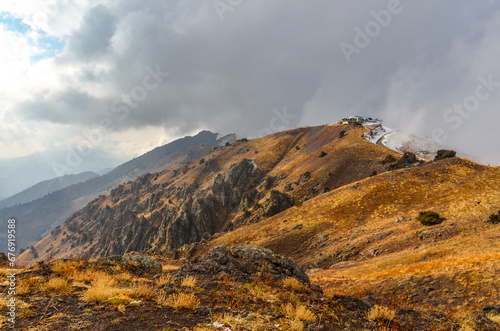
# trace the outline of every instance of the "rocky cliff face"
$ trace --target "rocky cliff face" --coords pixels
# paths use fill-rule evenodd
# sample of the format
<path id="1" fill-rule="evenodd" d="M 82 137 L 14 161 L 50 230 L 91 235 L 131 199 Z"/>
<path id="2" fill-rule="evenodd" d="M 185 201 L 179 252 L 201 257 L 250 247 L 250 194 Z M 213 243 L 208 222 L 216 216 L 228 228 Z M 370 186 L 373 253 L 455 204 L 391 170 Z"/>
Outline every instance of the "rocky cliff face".
<path id="1" fill-rule="evenodd" d="M 35 255 L 40 259 L 49 257 L 120 255 L 132 251 L 159 253 L 173 252 L 185 245 L 208 239 L 218 233 L 225 232 L 246 224 L 254 223 L 283 211 L 310 198 L 351 182 L 368 177 L 373 171 L 384 172 L 386 168 L 382 161 L 386 157 L 385 148 L 371 144 L 360 138 L 364 128 L 348 128 L 346 136 L 340 139 L 338 130 L 347 128 L 323 126 L 289 131 L 250 141 L 244 139 L 224 147 L 217 148 L 210 154 L 201 159 L 184 163 L 174 168 L 157 173 L 144 175 L 132 182 L 118 186 L 106 196 L 100 196 L 76 213 L 28 252 L 32 260 Z M 366 156 L 371 163 L 366 163 Z"/>
<path id="2" fill-rule="evenodd" d="M 75 245 L 89 245 L 88 255 L 95 256 L 119 255 L 129 251 L 159 250 L 170 251 L 190 243 L 200 241 L 204 234 L 211 235 L 222 230 L 232 211 L 240 204 L 243 194 L 247 191 L 254 180 L 258 179 L 253 163 L 248 159 L 244 159 L 232 165 L 228 170 L 218 173 L 209 187 L 202 189 L 196 184 L 162 187 L 151 185 L 151 181 L 156 175 L 145 175 L 129 186 L 123 184 L 111 191 L 109 198 L 116 203 L 111 208 L 108 204 L 104 209 L 99 208 L 106 200 L 106 196 L 101 196 L 79 212 L 73 215 L 67 222 L 68 229 L 75 233 L 80 233 Z M 150 193 L 150 197 L 144 200 L 140 197 Z M 93 222 L 80 222 L 85 219 L 92 219 Z M 173 199 L 177 200 L 175 204 L 167 203 Z M 62 229 L 58 229 L 53 235 L 58 233 Z M 147 213 L 149 217 L 141 216 Z M 128 198 L 122 199 L 123 194 Z"/>

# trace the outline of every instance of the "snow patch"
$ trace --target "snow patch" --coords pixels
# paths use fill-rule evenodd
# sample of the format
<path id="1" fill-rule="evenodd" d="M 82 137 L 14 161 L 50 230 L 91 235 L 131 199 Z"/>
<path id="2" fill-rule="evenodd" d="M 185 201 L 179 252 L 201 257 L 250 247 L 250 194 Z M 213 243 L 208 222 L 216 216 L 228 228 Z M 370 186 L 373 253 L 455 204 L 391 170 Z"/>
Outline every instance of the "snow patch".
<path id="1" fill-rule="evenodd" d="M 435 157 L 437 150 L 446 148 L 430 140 L 412 135 L 402 131 L 394 130 L 384 127 L 380 124 L 375 125 L 364 125 L 370 132 L 365 135 L 365 139 L 375 144 L 382 145 L 390 149 L 400 153 L 410 152 L 415 154 L 418 158 L 431 159 Z"/>
<path id="2" fill-rule="evenodd" d="M 365 139 L 375 144 L 385 135 L 393 131 L 392 130 L 392 129 L 384 127 L 380 124 L 365 124 L 364 126 L 371 131 L 369 133 L 365 135 Z"/>
<path id="3" fill-rule="evenodd" d="M 251 172 L 255 172 L 258 168 L 258 167 L 255 161 L 254 160 L 250 160 L 250 161 L 253 166 L 253 171 Z"/>

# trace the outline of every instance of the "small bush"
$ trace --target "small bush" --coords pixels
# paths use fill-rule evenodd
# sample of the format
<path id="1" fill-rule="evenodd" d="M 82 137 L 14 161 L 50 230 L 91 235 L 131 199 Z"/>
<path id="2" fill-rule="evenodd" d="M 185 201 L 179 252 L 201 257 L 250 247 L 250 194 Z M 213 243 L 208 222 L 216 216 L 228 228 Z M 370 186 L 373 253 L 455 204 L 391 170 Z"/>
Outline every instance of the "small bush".
<path id="1" fill-rule="evenodd" d="M 319 156 L 319 158 L 322 158 L 328 154 L 324 151 L 322 151 Z"/>
<path id="2" fill-rule="evenodd" d="M 383 159 L 382 164 L 385 164 L 383 165 L 390 163 L 396 162 L 397 160 L 393 155 L 389 154 L 388 154 L 384 160 Z"/>
<path id="3" fill-rule="evenodd" d="M 370 177 L 375 176 L 378 174 L 377 171 L 372 171 L 371 175 L 370 176 Z"/>
<path id="4" fill-rule="evenodd" d="M 495 224 L 499 224 L 500 222 L 500 212 L 499 210 L 497 214 L 494 213 L 490 215 L 488 221 L 487 219 L 487 223 Z"/>
<path id="5" fill-rule="evenodd" d="M 453 150 L 438 150 L 436 155 L 434 159 L 434 161 L 436 161 L 448 158 L 454 157 L 456 156 L 456 152 Z"/>
<path id="6" fill-rule="evenodd" d="M 422 225 L 429 226 L 433 225 L 440 224 L 443 220 L 438 213 L 431 211 L 420 211 L 418 216 L 417 219 Z"/>
<path id="7" fill-rule="evenodd" d="M 234 225 L 231 221 L 227 221 L 223 227 L 221 231 L 224 232 L 228 232 L 233 230 L 234 229 Z"/>
<path id="8" fill-rule="evenodd" d="M 267 176 L 264 182 L 264 189 L 267 190 L 271 189 L 272 188 L 276 185 L 276 177 L 272 176 Z"/>
<path id="9" fill-rule="evenodd" d="M 339 138 L 343 138 L 345 135 L 346 134 L 345 130 L 341 130 L 343 131 L 340 131 L 339 136 Z"/>
<path id="10" fill-rule="evenodd" d="M 390 167 L 391 170 L 400 169 L 410 166 L 410 165 L 415 163 L 418 161 L 415 154 L 410 152 L 405 152 L 401 158 L 394 164 L 393 163 Z"/>

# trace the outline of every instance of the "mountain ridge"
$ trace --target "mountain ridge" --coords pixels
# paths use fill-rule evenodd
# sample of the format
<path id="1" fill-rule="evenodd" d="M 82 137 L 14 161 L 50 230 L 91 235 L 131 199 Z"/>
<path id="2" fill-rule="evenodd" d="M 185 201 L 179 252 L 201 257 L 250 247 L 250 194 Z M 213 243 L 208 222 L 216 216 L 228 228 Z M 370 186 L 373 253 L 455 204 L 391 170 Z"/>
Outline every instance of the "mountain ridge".
<path id="1" fill-rule="evenodd" d="M 89 171 L 74 175 L 66 175 L 40 182 L 31 187 L 5 199 L 0 201 L 0 209 L 30 202 L 43 197 L 51 193 L 67 187 L 99 176 L 97 173 Z"/>
<path id="2" fill-rule="evenodd" d="M 131 250 L 170 251 L 226 229 L 258 221 L 324 192 L 370 176 L 375 171 L 388 171 L 383 161 L 389 154 L 397 157 L 397 153 L 362 139 L 365 128 L 352 126 L 322 126 L 297 129 L 276 133 L 266 137 L 249 140 L 244 139 L 215 151 L 196 162 L 191 162 L 160 173 L 148 175 L 128 184 L 119 186 L 107 196 L 101 196 L 74 215 L 51 235 L 34 246 L 37 251 L 49 251 L 55 257 L 61 257 L 65 254 L 88 254 L 92 256 L 121 254 Z M 82 233 L 93 233 L 91 237 L 78 235 Z M 83 219 L 93 219 L 89 223 Z M 84 250 L 78 250 L 83 244 Z"/>
<path id="3" fill-rule="evenodd" d="M 199 135 L 183 137 L 163 146 L 158 147 L 140 157 L 135 158 L 120 165 L 104 175 L 81 182 L 51 193 L 37 200 L 23 204 L 0 209 L 0 225 L 6 225 L 7 218 L 17 218 L 23 236 L 19 238 L 17 242 L 19 249 L 39 239 L 41 234 L 49 232 L 56 226 L 99 195 L 122 183 L 132 180 L 146 173 L 167 168 L 193 158 L 199 158 L 220 145 L 217 139 L 217 134 L 202 130 Z M 5 235 L 0 237 L 0 245 L 3 245 Z"/>

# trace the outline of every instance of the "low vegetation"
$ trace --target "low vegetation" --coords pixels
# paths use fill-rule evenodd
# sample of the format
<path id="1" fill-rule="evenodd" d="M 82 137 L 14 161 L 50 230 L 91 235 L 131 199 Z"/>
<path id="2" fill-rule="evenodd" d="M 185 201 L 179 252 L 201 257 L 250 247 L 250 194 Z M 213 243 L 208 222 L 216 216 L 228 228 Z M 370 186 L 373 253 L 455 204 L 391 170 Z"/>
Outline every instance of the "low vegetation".
<path id="1" fill-rule="evenodd" d="M 452 150 L 438 150 L 434 159 L 434 161 L 436 161 L 448 158 L 455 157 L 456 155 L 456 151 Z"/>
<path id="2" fill-rule="evenodd" d="M 421 224 L 426 226 L 430 226 L 442 223 L 443 219 L 441 218 L 439 214 L 433 211 L 421 211 L 417 217 L 417 219 Z"/>
<path id="3" fill-rule="evenodd" d="M 495 224 L 499 224 L 500 222 L 500 212 L 499 210 L 496 214 L 494 213 L 490 215 L 487 221 L 488 223 Z"/>

